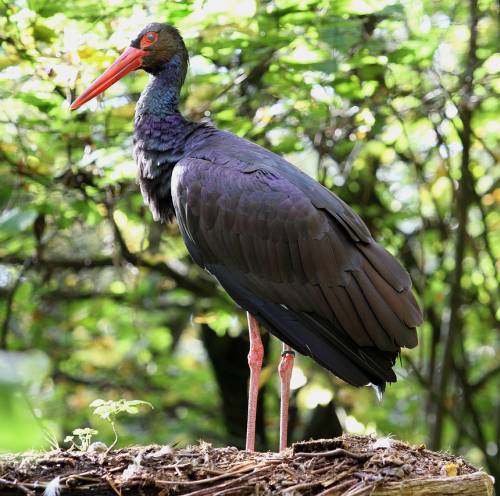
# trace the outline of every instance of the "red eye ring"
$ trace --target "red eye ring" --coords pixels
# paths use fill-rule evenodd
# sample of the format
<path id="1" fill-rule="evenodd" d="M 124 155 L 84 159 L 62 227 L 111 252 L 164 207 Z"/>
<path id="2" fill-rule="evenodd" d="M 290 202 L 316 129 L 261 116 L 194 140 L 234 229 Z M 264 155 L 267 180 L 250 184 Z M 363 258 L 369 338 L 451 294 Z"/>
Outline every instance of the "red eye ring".
<path id="1" fill-rule="evenodd" d="M 147 47 L 151 45 L 157 41 L 158 37 L 158 33 L 154 32 L 149 32 L 145 34 L 144 34 L 142 38 L 141 37 L 140 47 L 143 48 Z"/>

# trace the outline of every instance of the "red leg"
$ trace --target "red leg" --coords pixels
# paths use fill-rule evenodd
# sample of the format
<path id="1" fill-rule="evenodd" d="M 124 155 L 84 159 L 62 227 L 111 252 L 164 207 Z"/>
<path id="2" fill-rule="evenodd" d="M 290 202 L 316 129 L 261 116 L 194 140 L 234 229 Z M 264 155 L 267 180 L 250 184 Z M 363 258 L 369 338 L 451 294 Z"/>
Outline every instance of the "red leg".
<path id="1" fill-rule="evenodd" d="M 293 367 L 295 352 L 287 345 L 283 342 L 282 357 L 279 365 L 280 387 L 281 394 L 280 417 L 280 451 L 284 450 L 287 446 L 288 422 L 288 414 L 290 390 L 290 384 Z"/>
<path id="2" fill-rule="evenodd" d="M 249 398 L 248 403 L 247 431 L 246 444 L 246 451 L 255 451 L 255 431 L 257 403 L 259 388 L 259 381 L 264 351 L 260 335 L 259 325 L 256 319 L 249 313 L 247 313 L 250 341 L 250 350 L 248 356 L 248 362 L 250 369 Z"/>

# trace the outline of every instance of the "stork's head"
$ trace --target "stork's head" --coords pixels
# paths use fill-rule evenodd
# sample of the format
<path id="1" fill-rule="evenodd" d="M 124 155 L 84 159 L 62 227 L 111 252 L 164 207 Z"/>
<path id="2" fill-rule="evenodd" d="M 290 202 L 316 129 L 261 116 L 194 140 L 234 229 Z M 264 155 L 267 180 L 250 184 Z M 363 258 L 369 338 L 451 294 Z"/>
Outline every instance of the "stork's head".
<path id="1" fill-rule="evenodd" d="M 178 84 L 182 84 L 187 68 L 188 54 L 183 40 L 177 29 L 170 25 L 162 23 L 150 23 L 133 40 L 130 45 L 114 63 L 81 94 L 71 105 L 72 110 L 76 109 L 101 93 L 130 72 L 139 69 L 143 69 L 153 75 L 167 69 L 168 65 L 175 59 L 180 66 L 181 79 Z"/>

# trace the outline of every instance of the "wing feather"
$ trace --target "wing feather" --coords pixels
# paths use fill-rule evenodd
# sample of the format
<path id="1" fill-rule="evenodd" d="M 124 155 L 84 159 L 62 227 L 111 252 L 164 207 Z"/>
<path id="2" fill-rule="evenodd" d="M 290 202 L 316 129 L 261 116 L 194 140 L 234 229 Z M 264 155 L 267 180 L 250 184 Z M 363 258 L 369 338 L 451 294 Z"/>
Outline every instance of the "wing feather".
<path id="1" fill-rule="evenodd" d="M 398 315 L 399 319 L 409 327 L 413 328 L 422 324 L 422 315 L 414 296 L 410 288 L 401 293 L 393 291 L 393 287 L 377 272 L 372 264 L 366 263 L 363 268 L 363 271 L 376 289 L 378 293 L 383 295 L 384 299 L 393 311 Z M 416 340 L 413 345 L 407 346 L 416 346 Z"/>
<path id="2" fill-rule="evenodd" d="M 339 322 L 342 328 L 348 330 L 352 336 L 353 340 L 361 346 L 376 346 L 363 324 L 347 294 L 343 286 L 320 286 L 332 309 L 334 309 L 335 315 Z"/>
<path id="3" fill-rule="evenodd" d="M 390 351 L 397 351 L 399 348 L 394 345 L 393 341 L 389 336 L 386 331 L 377 320 L 369 304 L 354 278 L 351 278 L 345 290 L 353 306 L 361 321 L 364 328 L 379 349 Z"/>
<path id="4" fill-rule="evenodd" d="M 398 347 L 404 346 L 408 339 L 408 334 L 405 330 L 406 326 L 404 323 L 397 315 L 390 305 L 386 303 L 382 295 L 372 283 L 364 271 L 356 271 L 352 273 L 356 280 L 357 285 L 363 294 L 368 304 L 381 328 L 390 336 L 391 336 Z"/>
<path id="5" fill-rule="evenodd" d="M 396 355 L 402 346 L 414 347 L 417 343 L 415 328 L 421 321 L 420 311 L 410 290 L 411 281 L 407 273 L 391 255 L 373 240 L 362 221 L 346 204 L 316 183 L 296 182 L 304 177 L 286 168 L 270 170 L 268 164 L 262 167 L 212 155 L 209 161 L 206 156 L 184 159 L 175 167 L 172 177 L 172 196 L 182 234 L 194 259 L 214 274 L 234 299 L 268 326 L 269 330 L 298 350 L 310 355 L 338 375 L 355 384 L 370 382 L 381 385 L 395 378 L 392 367 Z M 351 374 L 345 360 L 336 365 L 333 360 L 340 352 L 354 367 Z M 332 358 L 327 360 L 327 348 Z"/>

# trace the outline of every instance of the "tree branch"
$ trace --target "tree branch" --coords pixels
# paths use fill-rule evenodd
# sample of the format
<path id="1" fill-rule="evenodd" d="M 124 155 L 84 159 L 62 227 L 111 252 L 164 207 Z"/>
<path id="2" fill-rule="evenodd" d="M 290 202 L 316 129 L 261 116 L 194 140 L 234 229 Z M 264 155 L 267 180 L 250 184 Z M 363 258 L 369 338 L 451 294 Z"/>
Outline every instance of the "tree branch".
<path id="1" fill-rule="evenodd" d="M 469 6 L 470 18 L 470 34 L 467 64 L 464 75 L 464 93 L 460 107 L 460 114 L 463 127 L 460 137 L 462 143 L 461 174 L 457 195 L 456 216 L 458 223 L 457 236 L 455 252 L 455 266 L 452 277 L 450 300 L 450 317 L 445 338 L 443 356 L 441 363 L 441 373 L 436 375 L 433 387 L 434 392 L 440 395 L 436 405 L 430 436 L 430 445 L 432 449 L 440 449 L 442 444 L 443 424 L 443 416 L 452 364 L 453 350 L 456 338 L 461 332 L 460 306 L 462 302 L 461 289 L 461 282 L 467 232 L 467 218 L 471 196 L 469 187 L 470 183 L 469 175 L 473 107 L 472 100 L 474 90 L 473 79 L 473 74 L 477 64 L 477 27 L 479 20 L 479 14 L 477 0 L 470 0 Z"/>
<path id="2" fill-rule="evenodd" d="M 127 255 L 123 254 L 123 260 L 137 267 L 145 268 L 163 275 L 175 282 L 177 286 L 192 292 L 199 296 L 212 298 L 218 295 L 216 285 L 205 279 L 200 279 L 195 281 L 188 278 L 181 274 L 162 262 L 150 262 L 130 252 Z M 33 261 L 29 268 L 38 270 L 45 269 L 67 269 L 75 271 L 79 271 L 107 267 L 117 267 L 116 261 L 113 257 L 103 256 L 93 258 L 75 258 L 53 257 L 44 258 L 42 261 Z M 0 258 L 0 264 L 9 265 L 24 265 L 26 257 L 18 255 L 7 255 Z"/>
<path id="3" fill-rule="evenodd" d="M 16 293 L 21 284 L 23 276 L 32 263 L 32 259 L 27 259 L 23 261 L 23 266 L 18 275 L 13 285 L 8 293 L 6 301 L 6 310 L 5 315 L 0 332 L 0 349 L 7 350 L 7 340 L 11 317 L 12 317 L 14 300 Z"/>

